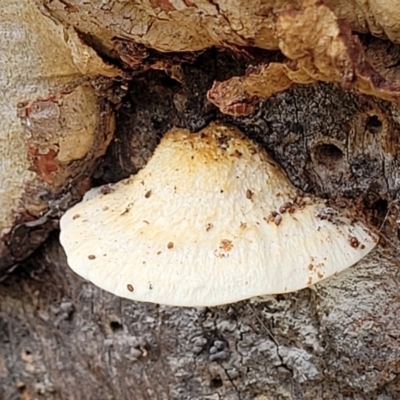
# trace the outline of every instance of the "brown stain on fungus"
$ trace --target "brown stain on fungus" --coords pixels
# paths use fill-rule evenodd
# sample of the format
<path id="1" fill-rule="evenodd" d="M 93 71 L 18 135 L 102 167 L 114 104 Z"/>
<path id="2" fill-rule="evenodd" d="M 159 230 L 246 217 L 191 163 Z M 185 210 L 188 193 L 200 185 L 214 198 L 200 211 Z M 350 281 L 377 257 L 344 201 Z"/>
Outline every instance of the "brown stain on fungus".
<path id="1" fill-rule="evenodd" d="M 96 258 L 95 255 L 89 255 L 88 258 L 90 260 L 94 260 Z"/>
<path id="2" fill-rule="evenodd" d="M 262 218 L 268 223 L 272 222 L 274 221 L 274 217 L 270 214 L 271 215 L 267 215 L 269 216 L 267 217 Z"/>
<path id="3" fill-rule="evenodd" d="M 74 220 L 78 219 L 79 217 L 80 219 L 80 214 L 76 214 L 71 218 Z"/>
<path id="4" fill-rule="evenodd" d="M 128 284 L 127 287 L 128 291 L 133 292 L 134 290 L 133 286 L 130 284 Z"/>
<path id="5" fill-rule="evenodd" d="M 168 250 L 169 249 L 172 249 L 174 247 L 174 243 L 173 242 L 169 242 L 167 245 Z"/>
<path id="6" fill-rule="evenodd" d="M 228 252 L 232 250 L 233 248 L 233 244 L 231 240 L 226 239 L 222 239 L 219 248 L 222 250 Z"/>

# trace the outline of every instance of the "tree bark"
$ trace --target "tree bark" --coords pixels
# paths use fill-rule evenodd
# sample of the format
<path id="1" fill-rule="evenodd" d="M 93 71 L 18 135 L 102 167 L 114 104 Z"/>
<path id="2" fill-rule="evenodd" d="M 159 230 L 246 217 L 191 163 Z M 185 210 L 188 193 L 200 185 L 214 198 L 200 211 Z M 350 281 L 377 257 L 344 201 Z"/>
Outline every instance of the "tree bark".
<path id="1" fill-rule="evenodd" d="M 237 126 L 248 136 L 264 146 L 300 190 L 367 209 L 371 220 L 380 231 L 381 241 L 374 251 L 355 266 L 310 288 L 295 293 L 271 296 L 213 308 L 180 308 L 128 301 L 111 295 L 80 279 L 69 269 L 56 231 L 32 257 L 4 276 L 0 286 L 0 399 L 239 399 L 243 400 L 308 399 L 372 399 L 387 400 L 400 398 L 399 296 L 397 206 L 400 181 L 398 176 L 400 119 L 398 103 L 343 89 L 339 83 L 316 82 L 306 85 L 294 84 L 266 99 L 256 97 L 252 114 L 238 116 L 226 115 L 207 100 L 207 93 L 215 81 L 224 82 L 235 76 L 244 76 L 255 63 L 284 62 L 281 52 L 244 48 L 204 50 L 200 53 L 162 54 L 132 44 L 106 50 L 105 42 L 98 41 L 95 32 L 87 41 L 130 76 L 116 87 L 125 95 L 114 111 L 116 123 L 114 138 L 92 176 L 92 185 L 115 182 L 137 172 L 151 155 L 162 135 L 175 125 L 197 131 L 215 120 Z M 397 71 L 399 46 L 370 36 L 362 36 L 362 46 L 376 69 L 393 84 Z M 82 6 L 70 2 L 65 15 L 76 18 Z M 48 10 L 59 2 L 46 2 Z M 55 13 L 65 23 L 72 22 Z"/>

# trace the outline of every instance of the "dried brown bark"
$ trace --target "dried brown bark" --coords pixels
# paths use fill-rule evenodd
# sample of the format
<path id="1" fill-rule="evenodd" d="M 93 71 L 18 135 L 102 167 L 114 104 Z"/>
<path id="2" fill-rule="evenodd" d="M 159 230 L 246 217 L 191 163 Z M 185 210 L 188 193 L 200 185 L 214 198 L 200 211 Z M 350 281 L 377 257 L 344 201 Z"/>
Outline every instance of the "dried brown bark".
<path id="1" fill-rule="evenodd" d="M 206 100 L 206 94 L 215 81 L 227 81 L 234 76 L 242 76 L 256 63 L 285 61 L 281 53 L 246 49 L 225 51 L 208 50 L 199 55 L 164 55 L 123 42 L 125 65 L 117 65 L 132 75 L 122 85 L 127 92 L 122 104 L 114 110 L 117 123 L 115 137 L 92 177 L 93 184 L 113 182 L 136 172 L 147 160 L 162 134 L 175 125 L 197 131 L 214 119 L 233 124 L 264 146 L 282 166 L 291 180 L 299 189 L 334 199 L 342 198 L 370 209 L 372 221 L 382 229 L 382 244 L 355 267 L 310 289 L 291 294 L 267 297 L 264 302 L 246 302 L 208 309 L 184 309 L 131 302 L 114 297 L 81 280 L 69 270 L 56 233 L 31 259 L 6 276 L 0 286 L 0 398 L 9 399 L 290 399 L 396 399 L 400 397 L 398 262 L 397 218 L 400 116 L 397 103 L 342 89 L 337 83 L 297 84 L 266 99 L 254 99 L 254 113 L 237 118 L 224 114 Z M 399 47 L 392 43 L 364 35 L 361 41 L 369 62 L 390 82 L 394 82 L 398 72 Z M 53 15 L 78 20 L 79 12 L 89 6 L 68 1 Z M 107 54 L 106 41 L 98 41 L 94 30 L 91 39 L 97 51 Z M 102 11 L 96 8 L 80 24 L 102 17 Z M 49 11 L 62 3 L 46 2 Z M 152 65 L 165 70 L 146 70 Z M 119 58 L 109 47 L 109 56 Z M 108 19 L 120 15 L 108 12 Z"/>

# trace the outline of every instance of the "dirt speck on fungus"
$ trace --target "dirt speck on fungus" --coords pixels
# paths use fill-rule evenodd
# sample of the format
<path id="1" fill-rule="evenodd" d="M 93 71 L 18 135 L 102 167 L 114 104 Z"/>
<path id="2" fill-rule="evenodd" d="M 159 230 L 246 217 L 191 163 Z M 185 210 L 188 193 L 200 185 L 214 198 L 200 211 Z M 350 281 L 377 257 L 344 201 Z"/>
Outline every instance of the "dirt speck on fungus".
<path id="1" fill-rule="evenodd" d="M 282 214 L 289 210 L 293 207 L 293 203 L 291 202 L 286 202 L 280 206 L 279 211 Z"/>
<path id="2" fill-rule="evenodd" d="M 206 230 L 207 232 L 213 228 L 213 224 L 212 223 L 208 223 L 206 226 Z"/>
<path id="3" fill-rule="evenodd" d="M 110 185 L 104 185 L 101 189 L 101 194 L 106 195 L 113 192 L 114 191 L 114 187 L 113 189 Z"/>
<path id="4" fill-rule="evenodd" d="M 356 248 L 358 248 L 360 244 L 357 238 L 355 237 L 349 237 L 349 242 L 351 246 L 351 247 Z"/>
<path id="5" fill-rule="evenodd" d="M 246 192 L 246 198 L 250 200 L 251 200 L 253 196 L 253 192 L 249 189 L 247 189 Z"/>
<path id="6" fill-rule="evenodd" d="M 133 286 L 130 284 L 128 284 L 127 287 L 128 291 L 133 292 L 134 290 Z"/>

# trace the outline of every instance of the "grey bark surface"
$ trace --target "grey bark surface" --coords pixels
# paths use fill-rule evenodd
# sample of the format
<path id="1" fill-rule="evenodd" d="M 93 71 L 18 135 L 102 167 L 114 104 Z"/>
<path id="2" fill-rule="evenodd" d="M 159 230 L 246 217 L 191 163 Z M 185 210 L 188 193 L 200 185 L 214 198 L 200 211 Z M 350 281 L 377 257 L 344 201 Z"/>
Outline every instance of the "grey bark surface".
<path id="1" fill-rule="evenodd" d="M 260 101 L 254 114 L 245 118 L 234 118 L 221 115 L 206 99 L 206 92 L 214 80 L 222 80 L 244 71 L 247 60 L 210 49 L 193 62 L 182 64 L 182 78 L 179 82 L 161 71 L 149 71 L 132 78 L 123 104 L 117 111 L 117 134 L 93 176 L 96 184 L 118 181 L 142 167 L 164 132 L 173 126 L 182 126 L 197 131 L 214 119 L 237 125 L 250 137 L 262 144 L 282 166 L 293 183 L 300 189 L 333 198 L 361 198 L 360 204 L 369 208 L 377 226 L 383 225 L 382 233 L 383 241 L 367 258 L 345 272 L 311 288 L 295 293 L 218 307 L 201 309 L 168 307 L 128 301 L 109 294 L 80 279 L 69 270 L 56 233 L 31 259 L 11 272 L 0 285 L 0 399 L 239 399 L 243 400 L 308 399 L 372 399 L 387 400 L 400 398 L 400 374 L 399 317 L 400 306 L 396 223 L 396 205 L 399 182 L 398 171 L 399 109 L 393 104 L 353 93 L 348 93 L 333 85 L 321 84 L 294 87 L 268 100 Z"/>

